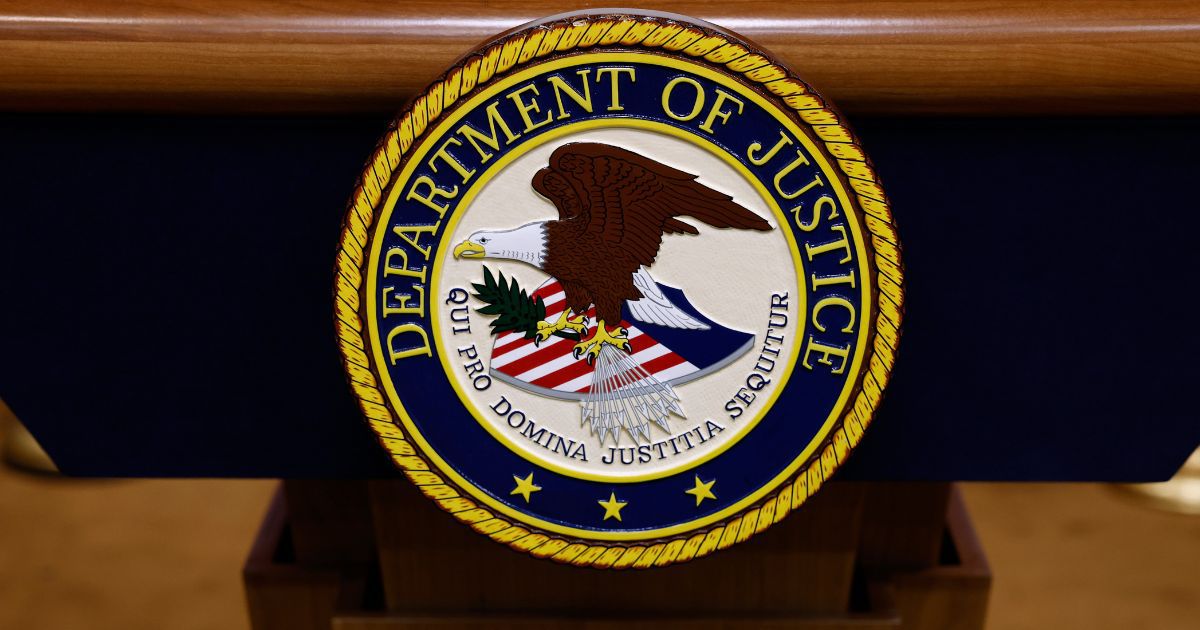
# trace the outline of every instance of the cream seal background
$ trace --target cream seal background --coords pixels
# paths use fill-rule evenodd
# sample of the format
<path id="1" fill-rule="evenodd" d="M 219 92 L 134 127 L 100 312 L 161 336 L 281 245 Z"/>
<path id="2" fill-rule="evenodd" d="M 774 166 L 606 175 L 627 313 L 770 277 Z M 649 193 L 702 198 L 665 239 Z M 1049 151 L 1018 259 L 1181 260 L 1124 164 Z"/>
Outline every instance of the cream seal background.
<path id="1" fill-rule="evenodd" d="M 438 318 L 434 323 L 438 349 L 446 355 L 449 375 L 475 417 L 504 437 L 503 441 L 529 462 L 573 473 L 617 481 L 660 477 L 686 469 L 737 441 L 767 410 L 769 397 L 786 385 L 783 379 L 807 314 L 801 282 L 803 271 L 797 268 L 784 233 L 766 201 L 742 174 L 707 148 L 668 134 L 628 126 L 584 130 L 539 144 L 491 175 L 467 206 L 458 210 L 458 223 L 438 253 L 442 258 L 437 286 Z M 534 191 L 530 182 L 555 148 L 570 142 L 602 142 L 630 150 L 697 176 L 699 182 L 724 193 L 768 221 L 775 229 L 768 232 L 714 228 L 686 216 L 681 219 L 699 228 L 700 235 L 665 235 L 657 260 L 647 270 L 660 283 L 682 289 L 694 307 L 718 324 L 755 335 L 754 345 L 729 365 L 675 388 L 687 417 L 670 416 L 670 434 L 651 423 L 651 442 L 667 439 L 712 420 L 726 429 L 702 444 L 692 435 L 693 448 L 674 455 L 669 444 L 663 450 L 670 455 L 660 459 L 654 448 L 649 462 L 629 465 L 602 462 L 613 442 L 610 436 L 603 446 L 587 425 L 582 424 L 579 401 L 555 399 L 529 392 L 494 378 L 487 390 L 476 391 L 463 365 L 468 362 L 456 349 L 474 344 L 485 365 L 489 364 L 493 341 L 489 324 L 492 318 L 474 311 L 483 304 L 471 297 L 470 333 L 453 334 L 446 297 L 455 287 L 473 292 L 471 284 L 483 281 L 483 265 L 514 279 L 530 293 L 550 277 L 544 272 L 523 262 L 495 259 L 454 259 L 452 248 L 477 230 L 509 229 L 534 221 L 556 220 L 559 214 L 553 204 Z M 772 294 L 788 294 L 788 324 L 779 330 L 784 337 L 770 380 L 740 417 L 731 420 L 725 406 L 754 370 L 767 330 Z M 586 446 L 587 463 L 548 450 L 526 437 L 490 408 L 503 397 L 540 427 Z M 628 433 L 621 432 L 620 448 L 638 445 Z"/>

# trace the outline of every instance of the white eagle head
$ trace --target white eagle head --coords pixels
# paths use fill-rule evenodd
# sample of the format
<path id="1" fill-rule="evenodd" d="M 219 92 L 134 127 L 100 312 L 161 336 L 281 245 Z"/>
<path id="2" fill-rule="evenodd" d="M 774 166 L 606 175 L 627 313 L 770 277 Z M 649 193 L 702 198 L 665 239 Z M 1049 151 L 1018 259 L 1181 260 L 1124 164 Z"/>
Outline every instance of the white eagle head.
<path id="1" fill-rule="evenodd" d="M 535 222 L 507 230 L 482 230 L 471 234 L 469 238 L 456 246 L 453 251 L 454 258 L 495 258 L 516 260 L 541 268 L 545 258 L 547 240 L 545 226 L 545 222 Z"/>

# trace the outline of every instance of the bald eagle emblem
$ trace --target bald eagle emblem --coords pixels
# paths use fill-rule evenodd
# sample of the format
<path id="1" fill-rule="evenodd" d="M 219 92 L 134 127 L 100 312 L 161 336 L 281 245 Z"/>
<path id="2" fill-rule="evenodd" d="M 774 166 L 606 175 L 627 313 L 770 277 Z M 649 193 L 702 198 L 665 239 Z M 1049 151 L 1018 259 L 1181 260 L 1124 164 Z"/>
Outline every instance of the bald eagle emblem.
<path id="1" fill-rule="evenodd" d="M 725 194 L 697 182 L 697 177 L 633 152 L 603 143 L 571 143 L 558 147 L 532 179 L 532 188 L 558 209 L 558 219 L 530 223 L 510 229 L 477 231 L 453 249 L 459 259 L 510 259 L 536 267 L 553 278 L 531 295 L 485 268 L 485 283 L 475 285 L 477 296 L 489 303 L 480 313 L 497 315 L 504 323 L 493 322 L 493 330 L 527 338 L 533 346 L 573 343 L 569 357 L 564 352 L 560 358 L 581 370 L 590 368 L 590 382 L 581 388 L 581 420 L 603 444 L 610 435 L 617 444 L 623 429 L 635 442 L 650 441 L 651 422 L 667 432 L 670 414 L 685 417 L 681 402 L 664 373 L 635 358 L 634 346 L 640 343 L 624 324 L 627 320 L 660 331 L 707 331 L 717 324 L 688 305 L 681 292 L 656 282 L 647 269 L 655 262 L 665 235 L 697 236 L 701 230 L 680 218 L 687 217 L 713 228 L 770 231 L 772 225 Z M 493 353 L 493 373 L 500 359 Z M 514 310 L 526 312 L 521 322 Z M 546 306 L 551 298 L 557 307 Z"/>

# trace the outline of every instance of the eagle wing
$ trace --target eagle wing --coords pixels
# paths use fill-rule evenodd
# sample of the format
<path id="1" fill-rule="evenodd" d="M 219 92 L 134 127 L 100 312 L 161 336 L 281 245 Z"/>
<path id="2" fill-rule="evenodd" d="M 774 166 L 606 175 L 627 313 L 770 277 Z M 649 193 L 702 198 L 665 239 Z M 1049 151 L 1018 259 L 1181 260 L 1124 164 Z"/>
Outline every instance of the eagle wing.
<path id="1" fill-rule="evenodd" d="M 559 211 L 561 221 L 578 220 L 587 221 L 587 214 L 584 210 L 579 196 L 566 177 L 548 168 L 544 168 L 535 173 L 532 183 L 534 189 L 553 203 Z"/>
<path id="2" fill-rule="evenodd" d="M 637 320 L 678 328 L 704 329 L 709 327 L 673 305 L 643 268 L 652 265 L 659 252 L 664 233 L 699 234 L 698 228 L 679 219 L 688 216 L 714 227 L 767 231 L 773 228 L 767 221 L 733 201 L 731 197 L 695 181 L 697 177 L 636 153 L 602 143 L 571 143 L 558 147 L 550 156 L 548 166 L 534 174 L 533 188 L 556 205 L 560 215 L 556 225 L 569 233 L 573 249 L 585 254 L 607 279 L 596 277 L 591 295 L 592 302 L 611 313 L 625 301 Z"/>
<path id="3" fill-rule="evenodd" d="M 627 301 L 631 315 L 637 320 L 675 328 L 699 330 L 709 330 L 710 326 L 696 319 L 676 306 L 664 293 L 644 267 L 639 267 L 633 278 L 634 284 L 644 296 L 640 299 Z"/>
<path id="4" fill-rule="evenodd" d="M 580 223 L 586 228 L 584 233 L 628 254 L 634 266 L 629 271 L 652 264 L 658 253 L 664 233 L 699 234 L 695 227 L 676 218 L 683 216 L 691 217 L 714 227 L 766 231 L 772 229 L 767 221 L 735 202 L 730 196 L 712 189 L 696 181 L 697 176 L 678 170 L 636 153 L 601 143 L 570 143 L 555 149 L 549 160 L 549 166 L 535 174 L 533 187 L 553 202 L 559 210 L 560 220 Z"/>

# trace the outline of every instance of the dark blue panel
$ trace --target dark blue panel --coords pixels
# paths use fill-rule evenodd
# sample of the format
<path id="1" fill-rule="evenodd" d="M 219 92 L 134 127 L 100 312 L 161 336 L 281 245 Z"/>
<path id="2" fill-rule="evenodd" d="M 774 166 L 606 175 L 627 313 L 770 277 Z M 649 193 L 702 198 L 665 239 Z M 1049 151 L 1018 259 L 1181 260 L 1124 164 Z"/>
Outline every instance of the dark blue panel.
<path id="1" fill-rule="evenodd" d="M 895 204 L 908 274 L 908 304 L 901 353 L 885 407 L 846 472 L 846 477 L 1071 480 L 1159 479 L 1169 477 L 1200 442 L 1200 417 L 1193 397 L 1200 374 L 1200 333 L 1192 326 L 1199 262 L 1200 203 L 1192 185 L 1200 171 L 1200 121 L 1179 119 L 1139 120 L 1016 120 L 912 120 L 866 121 L 857 126 Z"/>
<path id="2" fill-rule="evenodd" d="M 331 263 L 345 199 L 384 122 L 377 119 L 247 118 L 242 119 L 8 115 L 0 118 L 0 162 L 5 195 L 0 209 L 0 392 L 68 473 L 87 475 L 208 476 L 373 476 L 393 473 L 345 390 L 331 330 Z M 1192 404 L 1200 339 L 1191 321 L 1200 211 L 1189 185 L 1200 171 L 1200 122 L 1193 120 L 902 120 L 855 121 L 896 206 L 909 274 L 908 316 L 898 364 L 885 406 L 841 478 L 876 479 L 1152 479 L 1167 477 L 1200 440 L 1200 422 Z"/>

